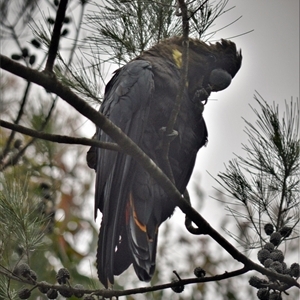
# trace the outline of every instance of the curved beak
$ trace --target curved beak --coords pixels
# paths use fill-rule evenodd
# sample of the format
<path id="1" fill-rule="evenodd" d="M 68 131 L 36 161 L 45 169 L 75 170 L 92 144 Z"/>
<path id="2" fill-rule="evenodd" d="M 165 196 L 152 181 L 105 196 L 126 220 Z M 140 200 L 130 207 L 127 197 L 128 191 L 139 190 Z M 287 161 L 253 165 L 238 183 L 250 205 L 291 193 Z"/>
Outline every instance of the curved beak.
<path id="1" fill-rule="evenodd" d="M 224 70 L 222 69 L 213 69 L 211 73 L 209 78 L 209 82 L 213 91 L 215 92 L 220 91 L 226 88 L 230 85 L 232 78 L 230 74 Z"/>

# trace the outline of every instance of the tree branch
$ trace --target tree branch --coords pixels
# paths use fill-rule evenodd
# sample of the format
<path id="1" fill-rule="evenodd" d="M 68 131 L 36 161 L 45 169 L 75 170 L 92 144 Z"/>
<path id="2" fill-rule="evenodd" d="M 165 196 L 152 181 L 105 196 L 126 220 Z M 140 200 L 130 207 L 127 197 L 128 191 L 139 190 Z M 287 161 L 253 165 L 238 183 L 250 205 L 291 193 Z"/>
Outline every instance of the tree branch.
<path id="1" fill-rule="evenodd" d="M 197 278 L 197 277 L 185 279 L 182 279 L 178 282 L 173 282 L 159 285 L 137 288 L 125 290 L 109 290 L 105 289 L 101 290 L 97 289 L 93 290 L 83 289 L 79 290 L 86 294 L 91 294 L 105 297 L 106 298 L 116 297 L 137 294 L 141 294 L 165 289 L 177 286 L 198 283 L 210 282 L 223 280 L 237 276 L 245 273 L 249 271 L 247 268 L 242 268 L 231 272 L 225 272 L 222 274 L 217 275 L 208 277 Z M 32 282 L 24 278 L 19 277 L 14 275 L 8 270 L 4 267 L 5 271 L 0 270 L 0 274 L 4 275 L 10 279 L 31 285 L 51 288 L 59 291 L 62 290 L 73 290 L 73 288 L 65 287 L 67 286 L 56 285 L 44 282 Z"/>
<path id="2" fill-rule="evenodd" d="M 98 295 L 106 298 L 117 297 L 136 294 L 142 294 L 144 293 L 162 290 L 169 288 L 197 283 L 213 282 L 235 277 L 246 273 L 250 271 L 250 269 L 246 267 L 233 271 L 229 272 L 225 271 L 223 274 L 219 274 L 214 276 L 198 278 L 194 277 L 195 278 L 181 279 L 180 281 L 163 284 L 159 285 L 137 288 L 125 290 L 115 290 L 105 289 L 99 290 L 100 289 L 91 290 L 85 289 L 79 290 L 86 294 Z M 63 286 L 59 285 L 55 285 L 44 282 L 32 282 L 14 275 L 8 270 L 4 271 L 0 270 L 0 274 L 4 275 L 10 279 L 14 280 L 35 286 L 48 287 L 59 291 L 62 290 L 75 290 L 71 287 Z M 291 282 L 282 286 L 281 290 L 285 291 L 294 285 L 295 279 L 294 281 L 290 276 Z M 274 272 L 270 271 L 269 272 L 274 276 Z M 280 275 L 285 277 L 289 276 Z M 278 288 L 277 284 L 276 286 L 277 290 Z"/>
<path id="3" fill-rule="evenodd" d="M 70 137 L 70 136 L 50 134 L 33 130 L 23 126 L 4 121 L 4 120 L 0 119 L 0 126 L 6 128 L 13 130 L 14 132 L 18 132 L 29 136 L 44 140 L 46 140 L 58 143 L 69 144 L 77 144 L 88 146 L 92 146 L 105 149 L 117 151 L 122 151 L 122 150 L 116 143 L 102 142 L 94 139 L 84 138 Z"/>
<path id="4" fill-rule="evenodd" d="M 57 55 L 61 33 L 61 30 L 65 16 L 68 0 L 60 0 L 59 5 L 54 26 L 50 44 L 48 54 L 49 52 L 49 55 L 46 64 L 45 71 L 52 72 L 54 64 L 55 59 Z"/>

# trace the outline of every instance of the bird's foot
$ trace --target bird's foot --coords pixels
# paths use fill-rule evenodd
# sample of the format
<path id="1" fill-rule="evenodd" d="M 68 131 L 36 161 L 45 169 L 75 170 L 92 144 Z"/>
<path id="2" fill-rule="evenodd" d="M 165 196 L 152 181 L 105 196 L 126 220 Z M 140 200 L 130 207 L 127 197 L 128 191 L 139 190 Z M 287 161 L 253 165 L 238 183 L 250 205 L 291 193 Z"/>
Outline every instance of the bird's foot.
<path id="1" fill-rule="evenodd" d="M 166 134 L 166 132 L 167 128 L 165 127 L 161 127 L 159 130 L 159 134 L 163 140 L 164 139 L 167 138 L 170 142 L 174 140 L 178 135 L 178 131 L 174 130 L 172 130 L 172 132 L 168 134 Z"/>
<path id="2" fill-rule="evenodd" d="M 174 130 L 169 134 L 166 134 L 166 127 L 161 127 L 159 130 L 160 141 L 156 149 L 158 150 L 163 148 L 164 141 L 168 141 L 166 142 L 171 143 L 178 135 L 178 131 Z"/>
<path id="3" fill-rule="evenodd" d="M 202 88 L 197 90 L 195 93 L 193 98 L 192 101 L 196 103 L 203 102 L 204 106 L 206 104 L 209 96 L 210 96 L 211 91 L 211 87 L 209 84 L 206 88 Z"/>

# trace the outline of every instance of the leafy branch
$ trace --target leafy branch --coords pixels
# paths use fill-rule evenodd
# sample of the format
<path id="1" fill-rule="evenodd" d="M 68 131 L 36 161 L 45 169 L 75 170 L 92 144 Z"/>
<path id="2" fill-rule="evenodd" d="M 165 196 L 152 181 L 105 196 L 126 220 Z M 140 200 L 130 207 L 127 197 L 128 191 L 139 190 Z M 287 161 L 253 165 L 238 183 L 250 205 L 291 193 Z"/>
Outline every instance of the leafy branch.
<path id="1" fill-rule="evenodd" d="M 265 275 L 274 276 L 274 273 L 261 266 L 254 263 L 241 253 L 220 234 L 209 225 L 205 219 L 186 202 L 169 179 L 140 148 L 133 143 L 121 130 L 112 123 L 103 115 L 92 108 L 87 103 L 72 92 L 69 88 L 62 85 L 54 76 L 47 73 L 30 69 L 2 55 L 0 55 L 0 67 L 14 74 L 32 82 L 42 86 L 52 92 L 56 94 L 93 122 L 105 132 L 113 138 L 126 154 L 130 155 L 140 163 L 153 177 L 165 191 L 170 198 L 175 199 L 177 205 L 198 227 L 202 229 L 202 233 L 210 236 L 218 243 L 234 258 L 245 265 L 248 270 L 255 270 Z M 300 285 L 293 279 L 284 275 L 276 274 L 276 278 L 281 281 L 289 284 L 292 286 L 300 287 Z"/>

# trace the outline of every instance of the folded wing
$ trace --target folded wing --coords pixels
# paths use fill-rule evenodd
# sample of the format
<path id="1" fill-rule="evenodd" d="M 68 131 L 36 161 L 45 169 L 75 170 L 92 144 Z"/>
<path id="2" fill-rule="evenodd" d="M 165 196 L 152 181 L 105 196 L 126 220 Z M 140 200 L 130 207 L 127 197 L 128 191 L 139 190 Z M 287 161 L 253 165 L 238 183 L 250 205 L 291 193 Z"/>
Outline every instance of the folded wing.
<path id="1" fill-rule="evenodd" d="M 96 179 L 95 212 L 99 208 L 103 215 L 98 245 L 97 263 L 99 278 L 105 286 L 113 282 L 113 275 L 122 273 L 132 262 L 133 257 L 128 247 L 126 227 L 126 210 L 133 214 L 126 206 L 129 202 L 130 198 L 130 192 L 135 174 L 135 170 L 136 162 L 129 156 L 123 153 L 109 150 L 92 148 L 89 152 L 95 154 L 96 159 L 93 165 L 97 172 Z M 150 64 L 144 61 L 133 61 L 117 71 L 106 87 L 104 100 L 100 110 L 107 117 L 138 145 L 142 138 L 145 125 L 147 121 L 154 86 L 153 77 Z M 102 130 L 98 129 L 96 135 L 99 140 L 105 142 L 113 142 L 111 138 L 106 134 Z M 121 259 L 119 253 L 123 253 Z M 130 246 L 134 248 L 135 244 Z"/>

